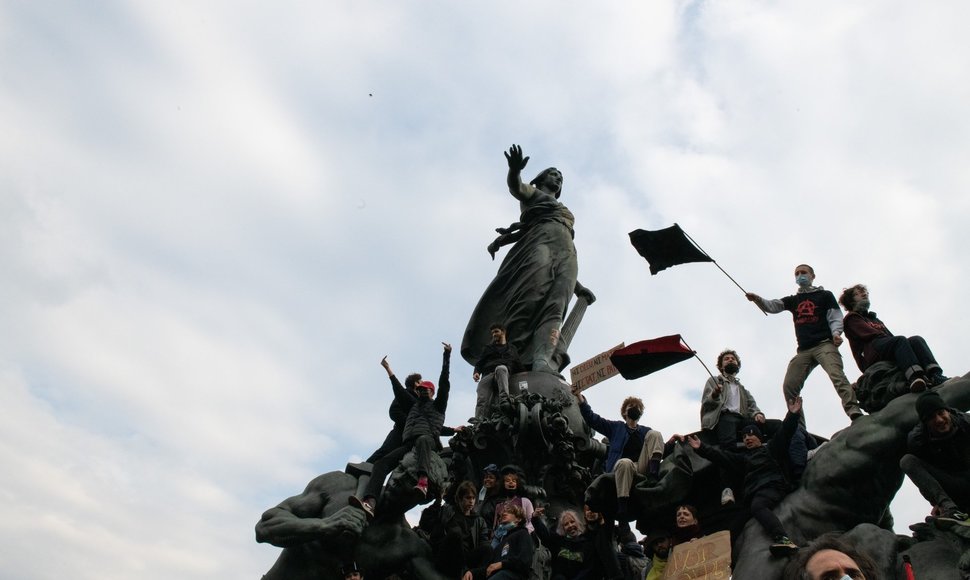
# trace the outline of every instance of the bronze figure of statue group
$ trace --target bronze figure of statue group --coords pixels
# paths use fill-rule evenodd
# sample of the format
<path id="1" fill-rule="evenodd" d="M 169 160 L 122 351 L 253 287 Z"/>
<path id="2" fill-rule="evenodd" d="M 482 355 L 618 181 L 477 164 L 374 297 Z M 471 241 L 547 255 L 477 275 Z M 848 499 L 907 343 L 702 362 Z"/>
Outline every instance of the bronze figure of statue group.
<path id="1" fill-rule="evenodd" d="M 303 492 L 266 511 L 256 526 L 256 539 L 284 549 L 265 579 L 396 578 L 484 580 L 723 578 L 903 578 L 904 570 L 916 571 L 916 578 L 949 578 L 970 561 L 970 378 L 947 378 L 923 337 L 894 335 L 870 308 L 868 287 L 852 284 L 838 297 L 815 282 L 815 269 L 806 263 L 794 266 L 795 293 L 775 300 L 745 293 L 764 313 L 791 313 L 797 346 L 782 382 L 788 413 L 782 418 L 767 418 L 740 379 L 742 354 L 729 349 L 719 353 L 700 400 L 701 431 L 665 437 L 648 426 L 643 399 L 629 395 L 614 417 L 598 415 L 583 392 L 570 386 L 561 373 L 569 365 L 568 347 L 594 294 L 579 282 L 573 213 L 560 201 L 565 177 L 552 166 L 525 183 L 522 174 L 530 159 L 517 144 L 506 151 L 508 192 L 519 202 L 519 216 L 486 247 L 493 258 L 508 246 L 494 277 L 471 314 L 459 350 L 477 384 L 475 410 L 466 421 L 447 421 L 452 346 L 442 342 L 442 367 L 435 383 L 417 372 L 399 380 L 386 356 L 380 361 L 391 385 L 389 415 L 394 424 L 381 446 L 364 461 L 314 478 Z M 847 416 L 847 427 L 826 440 L 809 432 L 800 394 L 808 375 L 818 366 L 829 376 Z M 910 538 L 895 535 L 889 507 L 905 476 L 914 483 L 933 511 Z M 853 384 L 846 378 L 840 349 L 845 339 L 862 376 Z M 415 526 L 404 515 L 424 505 Z"/>

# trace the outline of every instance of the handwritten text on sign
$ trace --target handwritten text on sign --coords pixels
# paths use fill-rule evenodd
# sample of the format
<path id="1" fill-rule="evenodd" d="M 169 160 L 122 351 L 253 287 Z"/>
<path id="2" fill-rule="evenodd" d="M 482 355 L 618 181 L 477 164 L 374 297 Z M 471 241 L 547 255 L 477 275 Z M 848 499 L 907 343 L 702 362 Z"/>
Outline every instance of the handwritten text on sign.
<path id="1" fill-rule="evenodd" d="M 729 531 L 722 531 L 685 543 L 679 544 L 672 549 L 664 573 L 663 580 L 727 580 L 730 576 L 730 563 L 731 551 Z"/>

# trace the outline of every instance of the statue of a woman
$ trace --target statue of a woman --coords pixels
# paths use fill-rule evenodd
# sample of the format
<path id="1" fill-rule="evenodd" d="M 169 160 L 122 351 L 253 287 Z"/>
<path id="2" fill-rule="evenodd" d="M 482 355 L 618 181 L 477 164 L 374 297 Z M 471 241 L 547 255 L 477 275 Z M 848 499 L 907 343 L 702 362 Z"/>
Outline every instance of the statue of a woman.
<path id="1" fill-rule="evenodd" d="M 558 373 L 566 355 L 561 347 L 557 353 L 561 329 L 569 301 L 574 293 L 590 304 L 596 299 L 591 292 L 577 282 L 577 258 L 573 238 L 574 215 L 559 201 L 563 180 L 562 174 L 555 168 L 545 169 L 528 184 L 522 183 L 521 174 L 530 157 L 523 157 L 521 146 L 514 145 L 505 154 L 509 168 L 507 179 L 510 193 L 520 202 L 521 217 L 511 230 L 500 229 L 501 236 L 488 249 L 493 253 L 501 245 L 514 243 L 475 309 L 466 329 L 460 352 L 465 360 L 474 365 L 490 338 L 489 326 L 495 323 L 505 324 L 508 341 L 516 347 L 524 364 L 534 371 Z"/>

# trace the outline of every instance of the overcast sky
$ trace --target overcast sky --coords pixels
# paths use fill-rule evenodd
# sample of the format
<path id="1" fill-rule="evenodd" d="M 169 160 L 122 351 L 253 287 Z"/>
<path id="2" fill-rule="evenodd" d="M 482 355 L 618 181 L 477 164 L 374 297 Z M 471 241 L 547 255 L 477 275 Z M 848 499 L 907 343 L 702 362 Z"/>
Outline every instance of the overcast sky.
<path id="1" fill-rule="evenodd" d="M 527 177 L 553 164 L 566 175 L 562 200 L 575 214 L 581 281 L 597 294 L 570 351 L 576 363 L 617 344 L 680 332 L 709 366 L 724 346 L 742 354 L 741 377 L 770 418 L 784 416 L 781 381 L 795 346 L 790 315 L 764 316 L 711 264 L 688 264 L 651 276 L 626 234 L 678 223 L 747 289 L 774 299 L 794 292 L 793 266 L 812 263 L 819 283 L 836 292 L 856 282 L 869 283 L 873 307 L 895 333 L 925 335 L 948 375 L 964 374 L 959 303 L 970 282 L 966 264 L 970 137 L 970 44 L 965 31 L 970 4 L 955 1 L 683 2 L 370 2 L 134 2 L 0 1 L 0 302 L 0 566 L 10 578 L 165 579 L 259 578 L 280 551 L 254 542 L 253 526 L 264 510 L 301 491 L 312 477 L 368 455 L 385 437 L 390 389 L 378 361 L 386 354 L 399 375 L 418 370 L 437 380 L 441 340 L 458 345 L 470 312 L 498 267 L 485 250 L 496 228 L 516 220 L 519 206 L 506 190 L 504 149 L 518 142 L 531 157 Z M 646 400 L 645 423 L 667 434 L 697 430 L 704 369 L 694 360 L 634 382 L 611 379 L 587 392 L 594 410 L 613 416 L 628 393 Z M 849 424 L 826 377 L 816 370 L 804 388 L 810 430 L 827 436 Z M 455 356 L 448 424 L 460 424 L 474 412 L 472 369 Z M 899 532 L 928 513 L 929 507 L 907 482 L 893 507 Z M 859 374 L 843 345 L 850 381 Z"/>

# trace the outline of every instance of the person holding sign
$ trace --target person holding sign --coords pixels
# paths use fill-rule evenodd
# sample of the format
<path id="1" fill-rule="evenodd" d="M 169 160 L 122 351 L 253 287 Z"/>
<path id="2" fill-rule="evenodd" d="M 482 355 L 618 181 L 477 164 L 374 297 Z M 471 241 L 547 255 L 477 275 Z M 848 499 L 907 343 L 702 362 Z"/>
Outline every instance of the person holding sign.
<path id="1" fill-rule="evenodd" d="M 677 507 L 675 515 L 675 526 L 673 532 L 655 545 L 651 566 L 644 580 L 659 580 L 663 577 L 670 551 L 674 546 L 703 536 L 700 526 L 697 509 L 691 505 L 685 504 Z"/>

